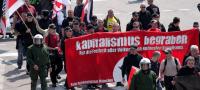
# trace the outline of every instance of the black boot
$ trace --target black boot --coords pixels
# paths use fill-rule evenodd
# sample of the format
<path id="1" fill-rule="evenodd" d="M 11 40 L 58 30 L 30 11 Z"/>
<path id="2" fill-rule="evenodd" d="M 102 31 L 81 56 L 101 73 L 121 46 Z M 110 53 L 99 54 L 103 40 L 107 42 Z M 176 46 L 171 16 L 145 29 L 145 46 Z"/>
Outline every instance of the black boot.
<path id="1" fill-rule="evenodd" d="M 120 82 L 117 82 L 116 86 L 123 86 L 121 87 L 125 86 Z"/>

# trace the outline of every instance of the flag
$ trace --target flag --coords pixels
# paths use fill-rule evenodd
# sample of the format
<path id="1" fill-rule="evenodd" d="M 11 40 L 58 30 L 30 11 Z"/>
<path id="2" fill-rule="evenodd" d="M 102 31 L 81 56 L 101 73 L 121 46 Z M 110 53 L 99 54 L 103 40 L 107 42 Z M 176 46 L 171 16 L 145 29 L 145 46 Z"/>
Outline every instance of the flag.
<path id="1" fill-rule="evenodd" d="M 9 17 L 20 7 L 25 3 L 24 0 L 3 0 L 2 10 L 3 12 L 1 19 L 0 17 L 1 21 L 0 19 L 1 25 L 1 30 L 3 33 L 5 37 L 6 31 L 6 27 L 9 27 L 10 25 Z"/>
<path id="2" fill-rule="evenodd" d="M 3 11 L 2 17 L 0 19 L 1 24 L 0 33 L 4 35 L 5 37 L 6 33 L 6 21 L 9 21 L 7 20 L 6 19 L 6 15 L 7 5 L 7 1 L 5 0 L 3 0 L 2 9 L 2 13 Z"/>
<path id="3" fill-rule="evenodd" d="M 87 20 L 86 21 L 89 23 L 90 23 L 91 18 L 93 14 L 93 0 L 86 0 L 84 6 L 83 10 L 82 11 L 81 20 L 82 22 L 85 21 L 84 18 L 85 20 L 85 15 L 87 15 L 86 18 Z"/>
<path id="4" fill-rule="evenodd" d="M 6 1 L 6 16 L 7 14 L 9 18 L 19 7 L 20 7 L 25 4 L 24 0 L 4 0 L 5 3 Z"/>
<path id="5" fill-rule="evenodd" d="M 72 5 L 71 4 L 70 0 L 54 0 L 53 9 L 52 19 L 53 18 L 55 18 L 57 13 L 63 9 L 65 6 L 67 8 L 68 5 Z"/>
<path id="6" fill-rule="evenodd" d="M 1 26 L 0 30 L 0 34 L 3 34 L 5 37 L 6 33 L 6 19 L 3 15 L 1 18 L 1 22 L 0 20 L 1 24 L 0 26 Z"/>
<path id="7" fill-rule="evenodd" d="M 128 79 L 128 89 L 130 87 L 132 79 L 134 75 L 139 69 L 137 67 L 133 66 L 132 66 Z"/>

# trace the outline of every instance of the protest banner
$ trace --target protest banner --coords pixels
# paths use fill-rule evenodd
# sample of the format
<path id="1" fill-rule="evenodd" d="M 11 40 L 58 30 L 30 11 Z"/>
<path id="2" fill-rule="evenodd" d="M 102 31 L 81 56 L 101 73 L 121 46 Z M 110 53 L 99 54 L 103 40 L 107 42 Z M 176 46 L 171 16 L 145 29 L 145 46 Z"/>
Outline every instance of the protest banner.
<path id="1" fill-rule="evenodd" d="M 161 51 L 161 57 L 160 61 L 165 57 L 164 53 L 162 51 L 167 48 L 171 48 L 173 51 L 173 55 L 179 59 L 181 63 L 183 59 L 185 54 L 187 54 L 191 45 L 198 45 L 198 41 L 199 33 L 197 30 L 186 30 L 188 31 L 172 32 L 147 32 L 143 31 L 133 32 L 120 32 L 112 33 L 114 32 L 97 33 L 89 35 L 86 35 L 65 40 L 66 54 L 67 74 L 69 87 L 70 86 L 74 86 L 83 84 L 100 83 L 116 82 L 122 80 L 120 67 L 121 67 L 123 60 L 123 59 L 127 54 L 131 45 L 136 44 L 134 45 L 138 45 L 138 52 L 145 57 L 149 58 L 152 57 L 153 51 L 158 50 L 156 51 Z"/>

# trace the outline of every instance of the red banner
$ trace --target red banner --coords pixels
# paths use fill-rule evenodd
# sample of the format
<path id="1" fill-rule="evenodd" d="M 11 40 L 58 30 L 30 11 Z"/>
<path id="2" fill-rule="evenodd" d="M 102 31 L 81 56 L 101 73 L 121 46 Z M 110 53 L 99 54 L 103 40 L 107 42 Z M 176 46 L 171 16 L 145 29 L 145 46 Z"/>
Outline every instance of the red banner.
<path id="1" fill-rule="evenodd" d="M 158 50 L 156 51 L 161 51 L 161 61 L 164 57 L 164 55 L 162 51 L 163 50 L 167 48 L 171 48 L 173 51 L 173 55 L 179 59 L 181 63 L 185 54 L 189 52 L 189 47 L 192 45 L 198 45 L 198 38 L 199 32 L 196 30 L 187 30 L 189 31 L 173 32 L 165 32 L 167 33 L 159 32 L 146 32 L 142 31 L 136 32 L 123 32 L 125 33 L 118 32 L 114 33 L 110 32 L 104 33 L 97 33 L 83 36 L 66 40 L 65 42 L 66 46 L 66 55 L 67 71 L 68 83 L 70 86 L 74 86 L 83 84 L 98 83 L 105 83 L 109 82 L 120 81 L 122 77 L 121 76 L 121 72 L 120 68 L 122 64 L 123 60 L 123 59 L 127 54 L 131 45 L 135 44 L 138 45 L 138 49 L 140 54 L 144 56 L 144 57 L 151 58 L 152 56 L 153 51 Z"/>

